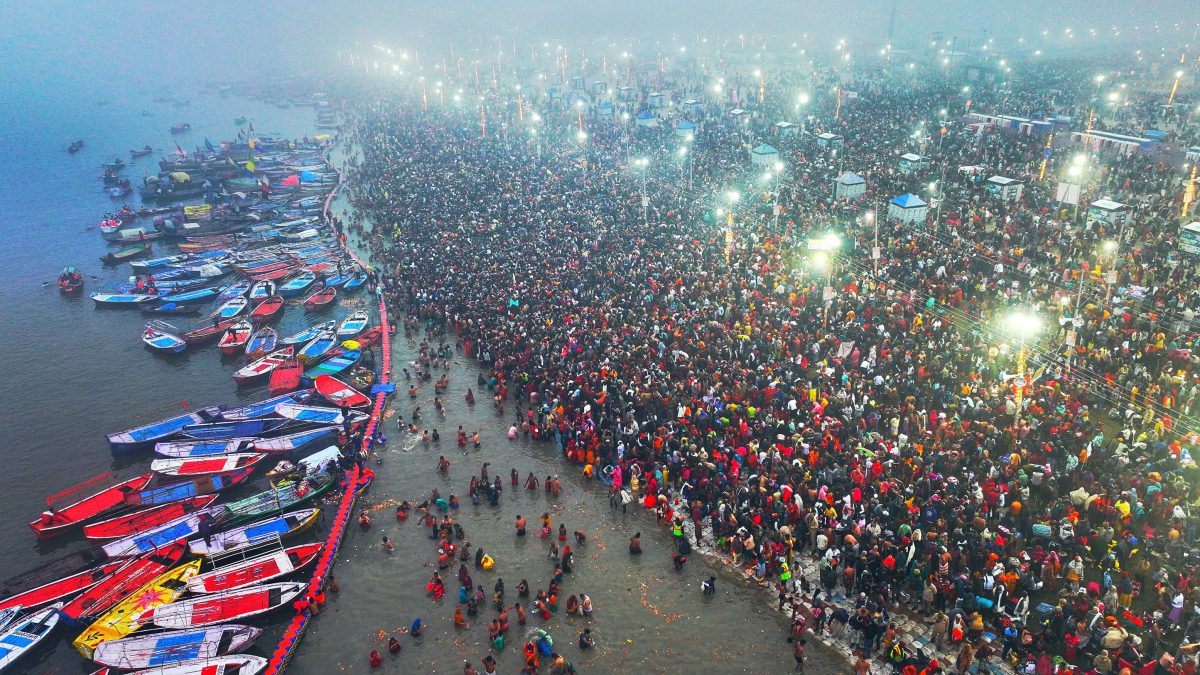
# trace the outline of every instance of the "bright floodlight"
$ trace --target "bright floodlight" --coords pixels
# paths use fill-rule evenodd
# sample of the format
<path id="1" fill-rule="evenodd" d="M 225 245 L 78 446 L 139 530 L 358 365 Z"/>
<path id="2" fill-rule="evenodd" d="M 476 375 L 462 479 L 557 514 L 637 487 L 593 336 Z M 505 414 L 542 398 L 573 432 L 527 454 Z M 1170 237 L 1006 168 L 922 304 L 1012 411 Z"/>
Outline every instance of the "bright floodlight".
<path id="1" fill-rule="evenodd" d="M 678 153 L 681 157 L 686 156 L 688 150 L 686 146 L 678 148 Z"/>
<path id="2" fill-rule="evenodd" d="M 1033 313 L 1025 311 L 1017 311 L 1007 316 L 1005 320 L 1007 330 L 1019 338 L 1024 339 L 1037 333 L 1042 328 L 1042 322 L 1039 316 Z"/>
<path id="3" fill-rule="evenodd" d="M 1086 155 L 1081 153 L 1076 155 L 1072 158 L 1072 163 L 1076 166 L 1081 166 L 1085 163 L 1087 159 Z"/>
<path id="4" fill-rule="evenodd" d="M 586 140 L 587 136 L 586 132 L 582 131 L 577 132 L 577 136 L 578 140 L 582 141 Z"/>
<path id="5" fill-rule="evenodd" d="M 741 197 L 740 192 L 734 190 L 727 193 L 727 197 L 730 202 L 735 203 L 739 201 Z"/>
<path id="6" fill-rule="evenodd" d="M 873 211 L 867 211 L 864 215 L 865 222 L 869 223 L 874 220 L 875 215 Z"/>
<path id="7" fill-rule="evenodd" d="M 784 163 L 781 161 L 776 161 L 774 164 L 774 169 L 778 172 L 782 172 L 784 168 Z"/>
<path id="8" fill-rule="evenodd" d="M 799 97 L 799 104 L 803 105 L 807 104 L 810 100 L 810 95 L 806 93 L 802 93 Z"/>
<path id="9" fill-rule="evenodd" d="M 1103 248 L 1106 253 L 1111 253 L 1116 250 L 1117 246 L 1117 242 L 1113 240 L 1108 240 L 1103 243 Z"/>

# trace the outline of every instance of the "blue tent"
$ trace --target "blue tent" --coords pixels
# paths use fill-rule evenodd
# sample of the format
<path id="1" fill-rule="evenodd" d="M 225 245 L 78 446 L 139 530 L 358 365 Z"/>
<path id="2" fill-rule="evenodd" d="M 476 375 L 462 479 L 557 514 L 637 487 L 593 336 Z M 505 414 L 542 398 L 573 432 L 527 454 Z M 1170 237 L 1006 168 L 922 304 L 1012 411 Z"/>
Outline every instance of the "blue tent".
<path id="1" fill-rule="evenodd" d="M 310 171 L 301 171 L 300 174 L 300 180 L 303 182 L 317 182 L 321 181 L 321 177 L 315 173 Z"/>
<path id="2" fill-rule="evenodd" d="M 928 204 L 915 195 L 908 193 L 893 198 L 890 203 L 902 208 L 915 208 L 925 206 Z"/>

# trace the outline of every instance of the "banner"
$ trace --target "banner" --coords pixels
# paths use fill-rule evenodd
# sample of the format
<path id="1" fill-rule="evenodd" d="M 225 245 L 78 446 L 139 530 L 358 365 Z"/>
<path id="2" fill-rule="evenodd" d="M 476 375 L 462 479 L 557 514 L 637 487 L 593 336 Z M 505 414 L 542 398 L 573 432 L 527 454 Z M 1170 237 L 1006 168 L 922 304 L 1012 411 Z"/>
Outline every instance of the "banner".
<path id="1" fill-rule="evenodd" d="M 1074 204 L 1078 205 L 1080 196 L 1080 186 L 1076 184 L 1061 182 L 1057 185 L 1056 200 L 1061 203 Z"/>

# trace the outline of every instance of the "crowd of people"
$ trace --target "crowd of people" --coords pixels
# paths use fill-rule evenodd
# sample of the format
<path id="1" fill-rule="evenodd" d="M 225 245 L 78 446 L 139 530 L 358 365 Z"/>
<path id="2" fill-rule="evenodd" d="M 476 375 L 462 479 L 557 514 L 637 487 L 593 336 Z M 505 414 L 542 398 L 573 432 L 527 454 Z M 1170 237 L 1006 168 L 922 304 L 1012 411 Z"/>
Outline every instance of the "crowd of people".
<path id="1" fill-rule="evenodd" d="M 1195 672 L 1200 624 L 1196 505 L 1197 288 L 1194 263 L 1177 249 L 1181 168 L 1169 153 L 1108 157 L 1068 146 L 1061 132 L 1042 170 L 1046 137 L 967 127 L 968 111 L 1088 117 L 1095 93 L 1090 75 L 1071 64 L 1028 64 L 1008 83 L 969 91 L 940 76 L 841 80 L 826 72 L 764 80 L 763 93 L 731 76 L 734 97 L 697 109 L 657 110 L 659 126 L 633 125 L 652 86 L 677 100 L 712 100 L 709 77 L 693 73 L 641 72 L 642 99 L 624 104 L 630 122 L 546 96 L 526 109 L 488 93 L 493 119 L 482 127 L 479 112 L 394 95 L 368 97 L 351 108 L 349 193 L 357 215 L 346 226 L 366 237 L 390 308 L 433 339 L 451 341 L 486 369 L 479 385 L 517 428 L 555 447 L 585 475 L 608 482 L 617 503 L 646 503 L 690 546 L 706 546 L 779 586 L 781 599 L 804 599 L 810 630 L 856 641 L 858 672 L 882 659 L 901 672 L 989 672 L 1002 660 L 1030 673 Z M 772 123 L 791 117 L 799 87 L 813 91 L 804 113 L 807 128 L 843 135 L 844 148 L 821 148 L 808 136 L 772 137 Z M 889 220 L 886 201 L 910 191 L 938 201 L 923 225 Z M 1129 223 L 1115 228 L 1087 217 L 1087 201 L 1103 196 L 1132 207 Z M 1083 209 L 1057 202 L 1055 184 L 1073 163 L 1082 170 Z M 865 196 L 834 201 L 831 180 L 849 169 L 867 179 Z M 1024 181 L 1021 199 L 1003 202 L 981 185 L 993 173 Z M 751 167 L 745 150 L 767 140 L 779 149 L 782 172 Z M 1121 124 L 1150 124 L 1157 108 L 1136 95 Z M 928 626 L 923 635 L 902 635 L 891 620 L 897 612 L 911 612 Z M 931 164 L 912 173 L 896 163 L 902 152 L 920 152 Z M 699 124 L 693 139 L 680 139 L 674 122 L 691 117 Z M 841 243 L 813 256 L 810 239 Z M 736 105 L 751 111 L 747 123 L 725 113 Z M 816 559 L 815 577 L 798 573 L 804 562 Z M 497 489 L 485 476 L 471 495 Z"/>

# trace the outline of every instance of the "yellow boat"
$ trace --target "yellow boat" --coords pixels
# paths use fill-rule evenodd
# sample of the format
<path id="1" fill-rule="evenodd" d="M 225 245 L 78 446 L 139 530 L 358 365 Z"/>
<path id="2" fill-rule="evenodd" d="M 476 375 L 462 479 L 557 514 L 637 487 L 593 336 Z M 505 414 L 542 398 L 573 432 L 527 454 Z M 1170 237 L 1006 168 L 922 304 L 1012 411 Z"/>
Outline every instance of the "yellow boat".
<path id="1" fill-rule="evenodd" d="M 147 610 L 169 604 L 180 598 L 187 590 L 187 580 L 198 574 L 202 562 L 196 560 L 168 571 L 146 584 L 114 607 L 88 627 L 72 644 L 87 659 L 92 659 L 96 647 L 103 642 L 122 638 L 142 627 L 139 618 Z"/>

